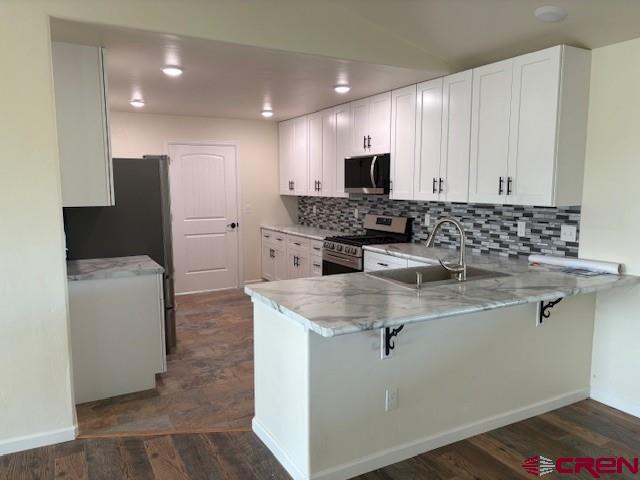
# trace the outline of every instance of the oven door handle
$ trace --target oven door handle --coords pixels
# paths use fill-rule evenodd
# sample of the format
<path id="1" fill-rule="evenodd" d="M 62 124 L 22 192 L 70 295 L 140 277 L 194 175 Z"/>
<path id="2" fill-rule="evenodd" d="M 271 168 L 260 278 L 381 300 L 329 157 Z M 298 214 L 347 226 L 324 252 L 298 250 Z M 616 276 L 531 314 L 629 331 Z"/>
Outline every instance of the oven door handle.
<path id="1" fill-rule="evenodd" d="M 375 166 L 377 162 L 377 155 L 374 155 L 371 163 L 370 170 L 370 177 L 372 185 L 373 188 L 377 188 L 376 182 L 374 174 Z"/>
<path id="2" fill-rule="evenodd" d="M 361 258 L 357 257 L 344 256 L 339 254 L 331 253 L 325 251 L 323 254 L 323 261 L 325 261 L 336 264 L 346 267 L 354 269 L 356 271 L 361 271 Z"/>

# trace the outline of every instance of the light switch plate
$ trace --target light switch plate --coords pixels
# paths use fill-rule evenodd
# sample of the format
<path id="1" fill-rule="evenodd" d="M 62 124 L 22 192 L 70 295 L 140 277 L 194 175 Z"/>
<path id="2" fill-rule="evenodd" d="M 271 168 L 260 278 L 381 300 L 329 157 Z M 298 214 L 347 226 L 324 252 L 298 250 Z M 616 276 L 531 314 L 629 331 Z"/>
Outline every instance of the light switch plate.
<path id="1" fill-rule="evenodd" d="M 526 235 L 526 222 L 522 221 L 518 221 L 517 224 L 517 233 L 518 237 L 525 237 Z"/>
<path id="2" fill-rule="evenodd" d="M 575 242 L 577 237 L 577 230 L 576 226 L 572 225 L 562 225 L 561 228 L 561 239 L 562 241 L 571 242 Z"/>

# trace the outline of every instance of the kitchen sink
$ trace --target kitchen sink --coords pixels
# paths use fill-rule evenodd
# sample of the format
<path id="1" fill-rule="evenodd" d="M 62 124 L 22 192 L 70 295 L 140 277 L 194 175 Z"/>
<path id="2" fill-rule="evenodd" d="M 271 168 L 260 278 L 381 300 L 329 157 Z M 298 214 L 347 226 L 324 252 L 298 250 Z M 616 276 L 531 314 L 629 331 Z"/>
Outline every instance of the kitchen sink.
<path id="1" fill-rule="evenodd" d="M 388 281 L 407 288 L 418 289 L 417 280 L 418 274 L 422 274 L 422 287 L 453 283 L 462 283 L 477 280 L 508 276 L 508 274 L 471 267 L 467 267 L 467 279 L 463 282 L 459 282 L 453 273 L 449 271 L 440 265 L 428 265 L 417 267 L 376 271 L 367 273 L 370 276 Z"/>

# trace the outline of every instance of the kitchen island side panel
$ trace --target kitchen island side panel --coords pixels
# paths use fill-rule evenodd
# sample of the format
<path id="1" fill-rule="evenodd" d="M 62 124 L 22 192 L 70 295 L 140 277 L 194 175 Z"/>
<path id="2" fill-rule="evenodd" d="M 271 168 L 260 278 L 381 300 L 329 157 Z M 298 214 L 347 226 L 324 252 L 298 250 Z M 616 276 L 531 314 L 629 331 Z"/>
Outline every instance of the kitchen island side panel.
<path id="1" fill-rule="evenodd" d="M 296 480 L 309 478 L 309 376 L 308 361 L 309 331 L 301 325 L 262 303 L 254 301 L 254 368 L 255 412 L 252 424 L 253 430 L 260 438 L 292 476 Z"/>
<path id="2" fill-rule="evenodd" d="M 309 338 L 310 422 L 310 474 L 313 479 L 337 479 L 351 477 L 467 437 L 530 417 L 587 398 L 589 393 L 594 314 L 594 294 L 566 298 L 553 309 L 550 317 L 540 326 L 536 326 L 536 303 L 408 325 L 397 336 L 392 358 L 380 359 L 380 330 L 326 338 L 311 332 Z M 397 390 L 397 409 L 385 412 L 385 392 Z"/>

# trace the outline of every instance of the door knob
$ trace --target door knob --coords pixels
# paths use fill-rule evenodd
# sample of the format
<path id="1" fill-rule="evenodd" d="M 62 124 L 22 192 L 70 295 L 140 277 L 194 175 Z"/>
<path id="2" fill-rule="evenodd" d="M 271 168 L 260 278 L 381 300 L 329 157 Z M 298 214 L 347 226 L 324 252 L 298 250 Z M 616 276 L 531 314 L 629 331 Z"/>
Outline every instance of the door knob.
<path id="1" fill-rule="evenodd" d="M 235 222 L 231 222 L 233 223 L 227 224 L 227 227 L 231 227 L 229 228 L 234 229 L 239 225 Z"/>

